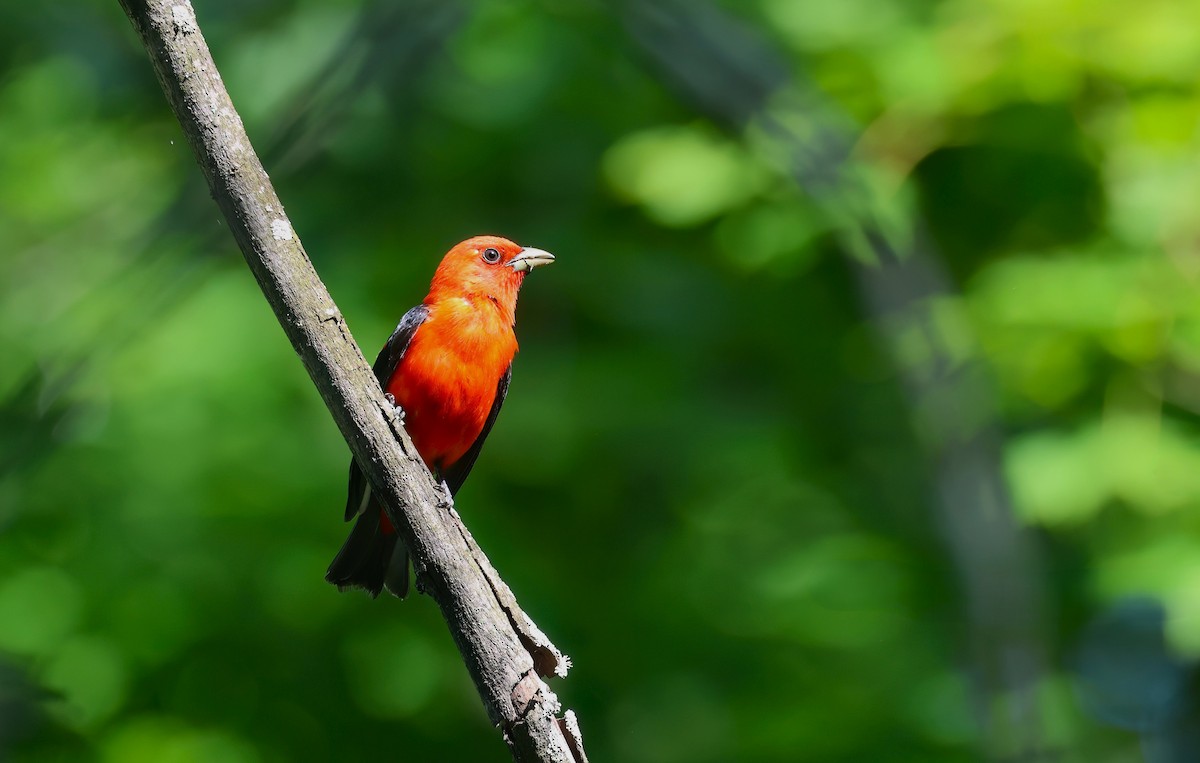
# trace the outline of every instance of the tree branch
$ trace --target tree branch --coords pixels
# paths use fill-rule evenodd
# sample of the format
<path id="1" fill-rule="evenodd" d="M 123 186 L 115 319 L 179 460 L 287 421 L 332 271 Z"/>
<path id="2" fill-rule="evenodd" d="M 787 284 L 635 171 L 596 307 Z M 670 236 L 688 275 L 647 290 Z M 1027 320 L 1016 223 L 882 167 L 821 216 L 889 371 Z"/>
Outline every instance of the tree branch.
<path id="1" fill-rule="evenodd" d="M 216 68 L 188 0 L 120 0 L 148 52 L 161 85 L 207 179 L 211 191 L 262 290 L 376 493 L 385 499 L 388 515 L 412 554 L 419 590 L 432 596 L 440 608 L 492 722 L 500 727 L 516 761 L 587 762 L 573 712 L 559 718 L 560 703 L 541 677 L 566 674 L 570 662 L 527 617 L 430 476 L 350 334 L 343 317 L 314 270 L 248 138 Z"/>

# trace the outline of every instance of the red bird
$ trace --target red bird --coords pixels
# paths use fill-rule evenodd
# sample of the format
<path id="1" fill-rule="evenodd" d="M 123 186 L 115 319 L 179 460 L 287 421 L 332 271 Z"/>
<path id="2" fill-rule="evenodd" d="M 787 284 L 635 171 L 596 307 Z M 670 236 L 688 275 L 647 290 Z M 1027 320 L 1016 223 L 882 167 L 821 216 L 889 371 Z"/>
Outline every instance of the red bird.
<path id="1" fill-rule="evenodd" d="M 436 271 L 424 302 L 406 313 L 376 359 L 373 370 L 382 387 L 404 412 L 406 429 L 425 464 L 454 496 L 468 475 L 503 405 L 511 377 L 511 364 L 518 347 L 514 332 L 517 295 L 528 271 L 554 261 L 554 255 L 540 249 L 523 247 L 501 237 L 478 236 L 459 243 L 447 253 Z M 401 599 L 408 591 L 408 555 L 357 463 L 351 460 L 345 520 L 358 517 L 350 535 L 330 566 L 325 579 L 341 588 L 361 587 L 377 597 L 384 587 Z"/>

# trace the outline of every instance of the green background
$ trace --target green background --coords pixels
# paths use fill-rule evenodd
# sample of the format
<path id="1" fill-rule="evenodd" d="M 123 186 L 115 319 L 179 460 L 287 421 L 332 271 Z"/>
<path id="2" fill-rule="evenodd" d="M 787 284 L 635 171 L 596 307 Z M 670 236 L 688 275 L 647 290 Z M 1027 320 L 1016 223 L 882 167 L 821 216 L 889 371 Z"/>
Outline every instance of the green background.
<path id="1" fill-rule="evenodd" d="M 592 761 L 1183 761 L 1200 759 L 1194 667 L 1200 644 L 1200 5 L 1166 0 L 753 0 L 724 2 L 199 0 L 197 14 L 225 81 L 300 236 L 368 357 L 424 291 L 441 254 L 461 238 L 489 231 L 556 252 L 558 262 L 528 279 L 518 311 L 520 349 L 508 402 L 457 506 L 529 613 L 576 664 L 553 688 L 578 715 Z M 342 539 L 347 450 L 240 257 L 117 2 L 0 4 L 0 757 L 21 761 L 506 760 L 433 602 L 339 594 L 321 578 Z"/>

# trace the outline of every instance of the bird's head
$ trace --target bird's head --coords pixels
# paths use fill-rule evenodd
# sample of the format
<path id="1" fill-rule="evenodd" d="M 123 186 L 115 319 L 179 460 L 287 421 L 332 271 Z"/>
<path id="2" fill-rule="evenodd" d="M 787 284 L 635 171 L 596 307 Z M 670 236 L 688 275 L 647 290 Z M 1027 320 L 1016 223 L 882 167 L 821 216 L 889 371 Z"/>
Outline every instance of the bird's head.
<path id="1" fill-rule="evenodd" d="M 516 296 L 525 277 L 531 269 L 554 262 L 554 256 L 545 250 L 521 246 L 507 239 L 495 236 L 477 236 L 459 243 L 445 255 L 434 276 L 428 301 L 450 297 L 482 297 L 490 299 L 510 312 L 515 309 Z"/>

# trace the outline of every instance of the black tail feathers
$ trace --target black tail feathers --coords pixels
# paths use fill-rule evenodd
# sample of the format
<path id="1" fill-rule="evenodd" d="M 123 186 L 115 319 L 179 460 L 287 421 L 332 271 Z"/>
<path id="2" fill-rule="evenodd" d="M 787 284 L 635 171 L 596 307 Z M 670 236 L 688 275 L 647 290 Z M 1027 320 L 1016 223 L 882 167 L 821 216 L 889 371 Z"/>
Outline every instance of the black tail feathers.
<path id="1" fill-rule="evenodd" d="M 369 506 L 367 511 L 358 517 L 346 541 L 327 571 L 325 579 L 342 590 L 355 587 L 365 589 L 373 597 L 377 597 L 385 587 L 395 596 L 402 599 L 407 595 L 409 582 L 407 549 L 394 532 L 382 532 L 379 513 Z"/>

